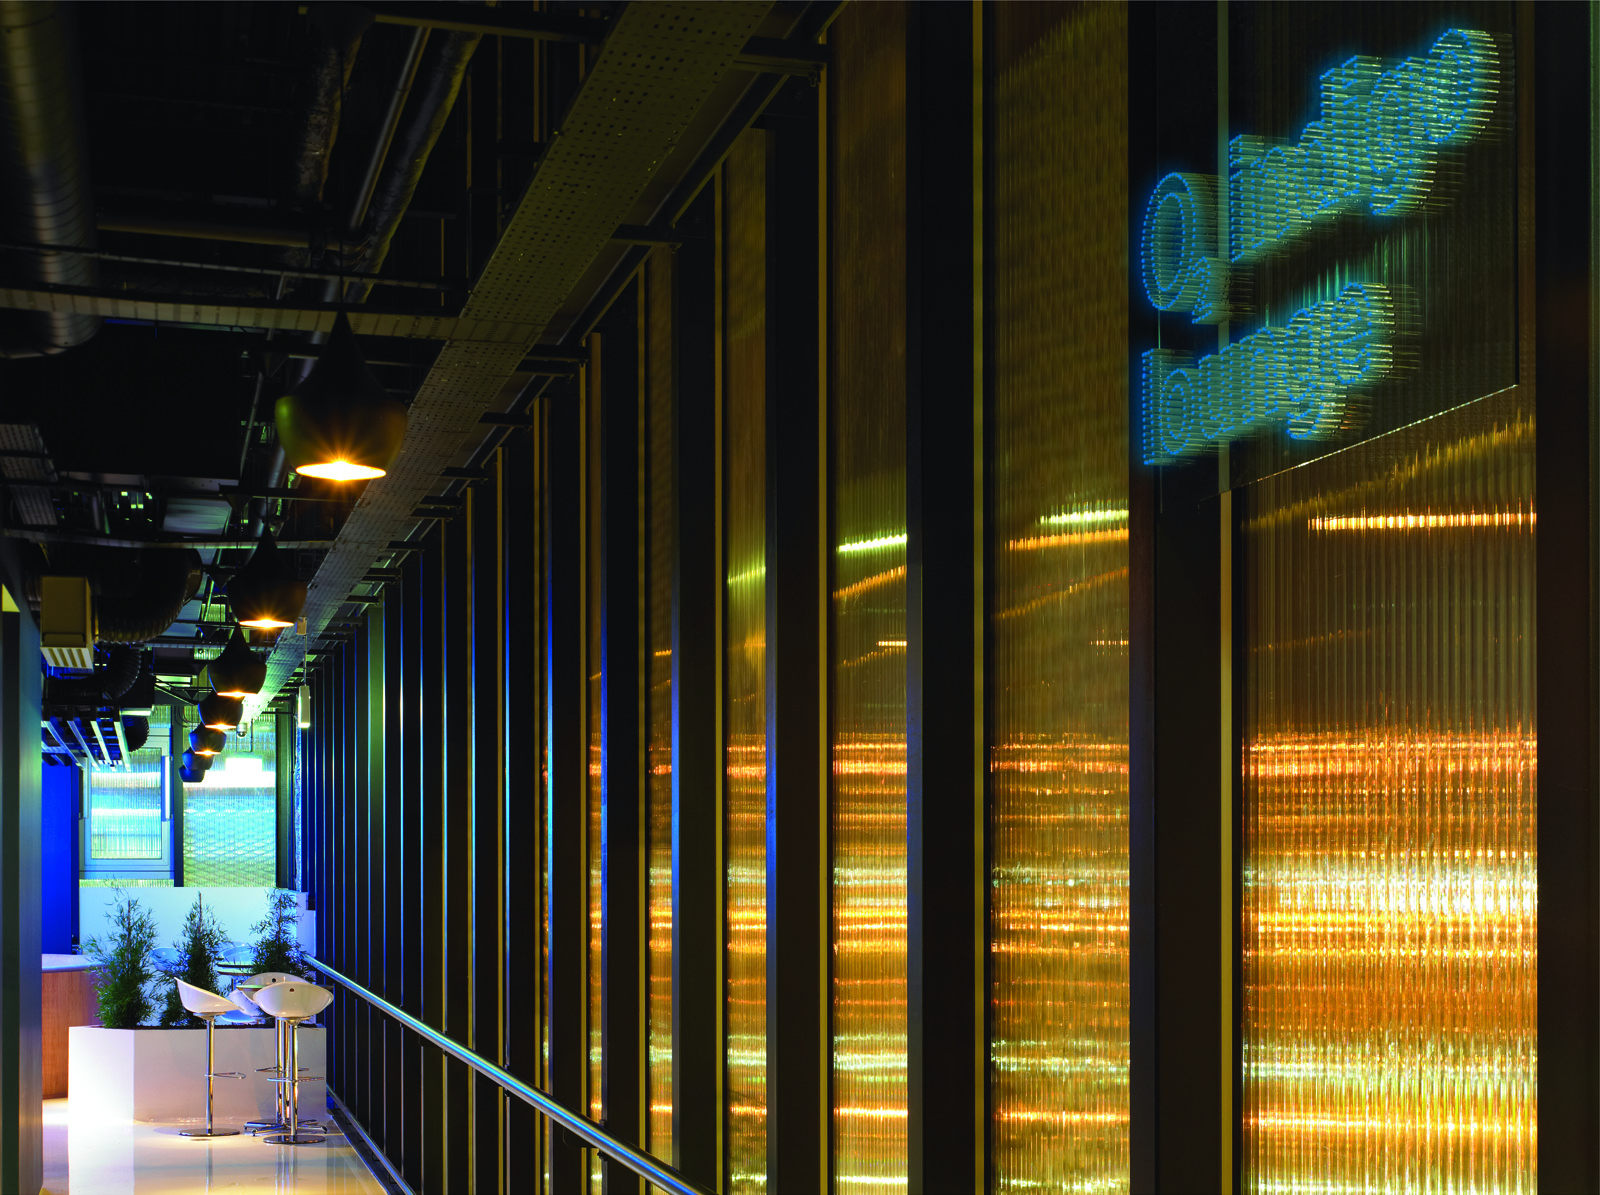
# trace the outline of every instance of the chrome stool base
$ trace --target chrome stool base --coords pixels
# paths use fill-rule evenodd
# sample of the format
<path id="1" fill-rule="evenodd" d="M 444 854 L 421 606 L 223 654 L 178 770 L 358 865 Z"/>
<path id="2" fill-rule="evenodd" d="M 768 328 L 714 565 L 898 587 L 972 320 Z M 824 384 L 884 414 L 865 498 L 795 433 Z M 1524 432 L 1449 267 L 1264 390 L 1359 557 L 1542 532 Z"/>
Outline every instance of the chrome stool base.
<path id="1" fill-rule="evenodd" d="M 277 1145 L 305 1145 L 326 1143 L 326 1136 L 314 1136 L 301 1133 L 289 1134 L 285 1133 L 261 1138 L 264 1142 Z"/>
<path id="2" fill-rule="evenodd" d="M 179 1135 L 194 1138 L 212 1138 L 239 1135 L 239 1130 L 221 1130 L 210 1129 L 206 1130 L 181 1130 Z"/>

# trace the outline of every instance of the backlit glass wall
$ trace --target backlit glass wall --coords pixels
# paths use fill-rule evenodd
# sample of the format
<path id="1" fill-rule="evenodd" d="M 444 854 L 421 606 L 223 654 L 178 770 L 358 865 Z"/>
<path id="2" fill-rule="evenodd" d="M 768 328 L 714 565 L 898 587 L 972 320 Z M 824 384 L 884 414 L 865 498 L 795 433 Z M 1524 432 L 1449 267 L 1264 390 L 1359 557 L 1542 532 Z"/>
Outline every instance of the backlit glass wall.
<path id="1" fill-rule="evenodd" d="M 1128 1187 L 1128 635 L 1129 631 L 1126 172 L 1106 167 L 1126 159 L 1126 13 L 1121 7 L 1002 4 L 994 9 L 993 207 L 993 674 L 992 1084 L 995 1186 L 998 1191 L 1115 1191 Z"/>
<path id="2" fill-rule="evenodd" d="M 906 890 L 906 664 L 905 125 L 906 9 L 900 4 L 858 4 L 847 6 L 829 32 L 834 54 L 828 101 L 832 112 L 831 409 L 834 541 L 832 694 L 832 849 L 834 1165 L 839 1193 L 903 1191 L 907 1180 Z"/>
<path id="3" fill-rule="evenodd" d="M 648 934 L 648 1141 L 652 1154 L 672 1160 L 672 573 L 673 546 L 672 409 L 674 393 L 672 251 L 656 250 L 650 258 L 642 291 L 646 380 L 645 437 L 648 632 L 645 638 L 648 716 L 646 774 L 648 877 Z"/>
<path id="4" fill-rule="evenodd" d="M 227 747 L 198 784 L 184 784 L 184 886 L 272 886 L 276 880 L 276 734 L 272 717 L 257 718 L 244 737 L 229 732 Z"/>
<path id="5" fill-rule="evenodd" d="M 1534 712 L 1535 490 L 1531 402 L 1515 389 L 1253 486 L 1244 537 L 1249 551 L 1249 715 L 1246 745 L 1245 1008 L 1245 1182 L 1250 1191 L 1533 1191 L 1536 1186 L 1536 732 Z"/>
<path id="6" fill-rule="evenodd" d="M 725 167 L 726 368 L 724 418 L 727 480 L 725 489 L 726 847 L 726 1068 L 728 1181 L 730 1190 L 744 1194 L 766 1189 L 766 644 L 765 640 L 766 368 L 766 133 L 753 129 L 736 140 Z"/>

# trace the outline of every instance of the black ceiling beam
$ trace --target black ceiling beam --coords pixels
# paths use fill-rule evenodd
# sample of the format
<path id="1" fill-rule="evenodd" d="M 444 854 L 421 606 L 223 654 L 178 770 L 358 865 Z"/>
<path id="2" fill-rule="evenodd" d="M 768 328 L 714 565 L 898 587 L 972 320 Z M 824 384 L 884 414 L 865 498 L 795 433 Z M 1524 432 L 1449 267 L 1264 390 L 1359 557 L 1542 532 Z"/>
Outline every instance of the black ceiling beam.
<path id="1" fill-rule="evenodd" d="M 595 45 L 602 41 L 610 26 L 608 20 L 545 12 L 511 12 L 507 9 L 420 1 L 403 3 L 365 3 L 360 6 L 373 14 L 376 23 L 403 25 L 495 36 Z M 494 20 L 476 20 L 468 17 L 480 13 L 493 13 Z M 308 6 L 302 5 L 299 10 L 304 15 Z"/>

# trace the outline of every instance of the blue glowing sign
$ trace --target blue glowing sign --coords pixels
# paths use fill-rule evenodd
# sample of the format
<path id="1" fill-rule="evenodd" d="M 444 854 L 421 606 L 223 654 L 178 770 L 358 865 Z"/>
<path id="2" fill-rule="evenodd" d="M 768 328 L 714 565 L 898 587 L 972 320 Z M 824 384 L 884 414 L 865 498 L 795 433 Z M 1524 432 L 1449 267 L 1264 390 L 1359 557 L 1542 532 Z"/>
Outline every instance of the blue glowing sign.
<path id="1" fill-rule="evenodd" d="M 1358 55 L 1321 76 L 1321 118 L 1306 125 L 1295 144 L 1253 135 L 1236 136 L 1229 145 L 1229 179 L 1222 195 L 1212 175 L 1173 172 L 1161 180 L 1148 200 L 1141 237 L 1142 281 L 1151 305 L 1161 312 L 1188 312 L 1195 324 L 1219 324 L 1244 315 L 1231 272 L 1289 248 L 1322 224 L 1349 213 L 1396 218 L 1444 201 L 1441 155 L 1447 147 L 1468 145 L 1487 128 L 1500 90 L 1499 51 L 1490 34 L 1451 28 L 1424 54 L 1388 66 L 1380 59 Z M 1266 327 L 1194 365 L 1175 352 L 1158 349 L 1145 354 L 1141 380 L 1144 459 L 1149 464 L 1167 463 L 1277 423 L 1296 439 L 1325 439 L 1351 426 L 1351 395 L 1388 374 L 1393 360 L 1394 303 L 1385 285 L 1358 283 L 1296 314 L 1286 327 Z"/>

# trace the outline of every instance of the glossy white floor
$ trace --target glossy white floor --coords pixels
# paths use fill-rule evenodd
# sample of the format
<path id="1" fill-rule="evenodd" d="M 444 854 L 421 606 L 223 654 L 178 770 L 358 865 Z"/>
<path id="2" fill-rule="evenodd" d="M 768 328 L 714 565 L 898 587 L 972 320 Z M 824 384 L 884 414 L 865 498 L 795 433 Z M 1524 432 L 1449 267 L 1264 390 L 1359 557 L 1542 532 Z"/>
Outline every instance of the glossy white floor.
<path id="1" fill-rule="evenodd" d="M 331 1133 L 324 1145 L 273 1146 L 249 1135 L 201 1140 L 177 1135 L 188 1123 L 100 1122 L 73 1125 L 68 1109 L 69 1098 L 44 1101 L 44 1192 L 49 1195 L 198 1195 L 215 1192 L 244 1195 L 383 1195 L 383 1189 L 341 1134 Z"/>

